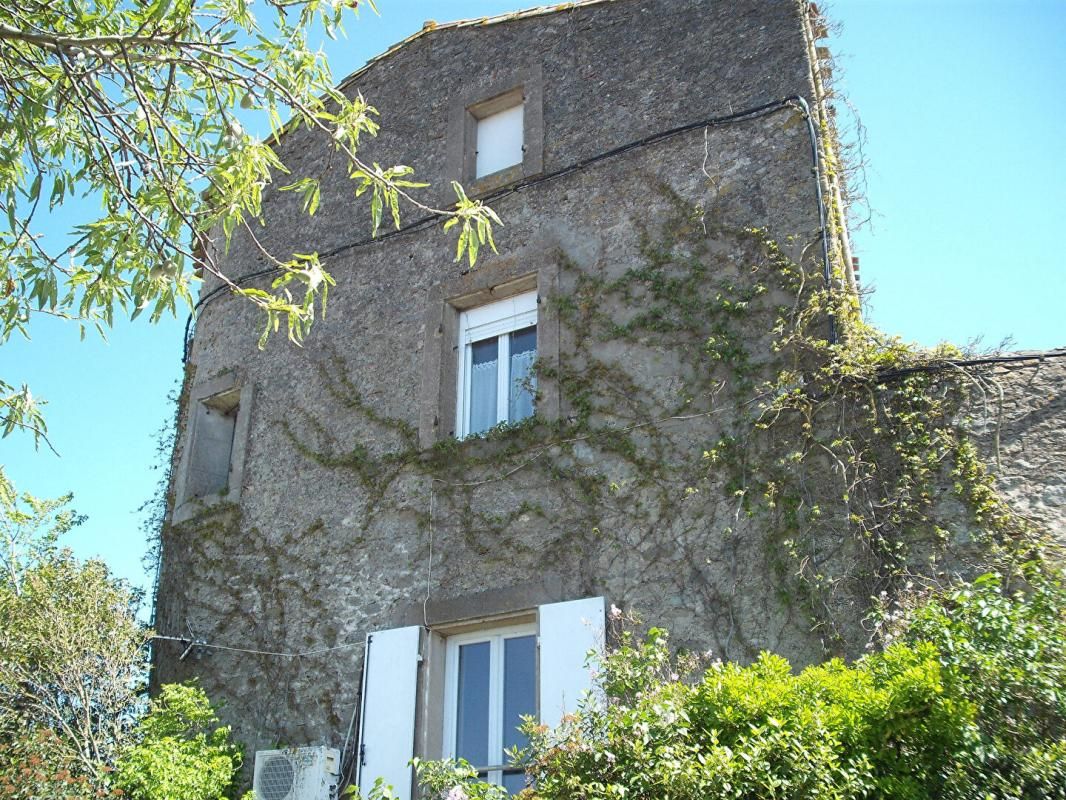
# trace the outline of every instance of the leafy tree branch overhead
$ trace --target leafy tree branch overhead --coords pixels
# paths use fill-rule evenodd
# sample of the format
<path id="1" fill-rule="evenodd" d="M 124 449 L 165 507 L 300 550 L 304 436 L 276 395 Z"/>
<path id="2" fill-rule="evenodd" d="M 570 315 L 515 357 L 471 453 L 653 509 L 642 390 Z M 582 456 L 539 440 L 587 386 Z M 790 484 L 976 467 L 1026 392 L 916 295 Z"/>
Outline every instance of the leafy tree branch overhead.
<path id="1" fill-rule="evenodd" d="M 337 90 L 323 54 L 310 48 L 316 30 L 335 36 L 360 0 L 268 0 L 253 11 L 247 0 L 158 0 L 144 4 L 109 0 L 0 0 L 0 293 L 0 344 L 15 334 L 29 336 L 35 319 L 45 314 L 104 332 L 118 314 L 155 320 L 192 302 L 191 283 L 200 271 L 211 274 L 263 312 L 263 339 L 284 326 L 289 338 L 299 344 L 325 303 L 333 279 L 311 246 L 301 253 L 274 252 L 257 235 L 265 187 L 277 181 L 280 189 L 300 193 L 305 213 L 313 214 L 321 201 L 317 176 L 291 175 L 272 145 L 285 128 L 307 127 L 325 135 L 345 160 L 354 196 L 368 195 L 374 232 L 388 220 L 398 226 L 403 203 L 458 227 L 459 256 L 475 257 L 480 245 L 492 246 L 491 225 L 500 222 L 492 211 L 457 188 L 456 204 L 444 210 L 418 200 L 411 167 L 367 163 L 358 155 L 361 141 L 377 133 L 376 110 L 360 95 L 349 97 Z M 238 285 L 221 260 L 229 239 L 240 229 L 278 275 L 268 289 Z M 46 423 L 31 391 L 0 378 L 0 436 L 24 428 L 43 438 Z M 265 140 L 247 131 L 237 117 L 242 109 L 263 111 L 271 133 Z M 82 219 L 75 207 L 86 196 L 101 210 Z M 57 223 L 67 236 L 55 236 Z"/>

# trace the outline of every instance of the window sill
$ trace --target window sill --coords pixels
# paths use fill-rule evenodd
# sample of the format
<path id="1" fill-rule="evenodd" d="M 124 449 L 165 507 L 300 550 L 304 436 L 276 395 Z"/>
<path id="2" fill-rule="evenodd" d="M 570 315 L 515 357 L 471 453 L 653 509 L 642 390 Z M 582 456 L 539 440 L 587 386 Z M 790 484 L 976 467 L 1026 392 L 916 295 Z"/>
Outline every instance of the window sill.
<path id="1" fill-rule="evenodd" d="M 520 181 L 529 176 L 524 169 L 523 164 L 516 164 L 509 167 L 476 179 L 467 187 L 468 195 L 473 198 L 482 198 L 486 195 Z"/>
<path id="2" fill-rule="evenodd" d="M 239 492 L 232 492 L 228 488 L 225 492 L 187 499 L 174 509 L 171 516 L 171 523 L 177 525 L 210 513 L 221 507 L 228 507 L 237 503 L 239 499 Z"/>
<path id="3" fill-rule="evenodd" d="M 451 459 L 459 452 L 468 457 L 472 456 L 480 459 L 517 454 L 534 447 L 538 447 L 547 443 L 554 430 L 554 425 L 535 415 L 517 423 L 502 423 L 482 433 L 471 434 L 461 439 L 450 437 L 440 439 L 426 450 L 428 454 Z"/>
<path id="4" fill-rule="evenodd" d="M 456 438 L 457 442 L 463 443 L 475 441 L 494 442 L 507 441 L 530 434 L 539 427 L 543 427 L 535 414 L 517 422 L 502 422 L 484 431 L 469 434 L 461 438 Z"/>

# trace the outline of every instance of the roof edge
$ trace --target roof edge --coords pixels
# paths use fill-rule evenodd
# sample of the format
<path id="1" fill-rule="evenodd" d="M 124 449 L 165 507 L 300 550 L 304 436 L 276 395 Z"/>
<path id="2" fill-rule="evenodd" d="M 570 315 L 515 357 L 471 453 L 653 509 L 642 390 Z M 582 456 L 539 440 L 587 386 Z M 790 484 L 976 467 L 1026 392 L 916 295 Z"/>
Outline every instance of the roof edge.
<path id="1" fill-rule="evenodd" d="M 436 31 L 469 27 L 478 27 L 531 18 L 584 7 L 617 2 L 619 0 L 572 0 L 574 1 L 534 7 L 523 10 L 491 16 L 459 20 L 443 23 L 429 21 L 419 30 L 391 46 L 381 53 L 371 58 L 361 67 L 336 83 L 337 90 L 342 91 L 347 88 L 364 73 L 377 64 L 423 36 Z"/>

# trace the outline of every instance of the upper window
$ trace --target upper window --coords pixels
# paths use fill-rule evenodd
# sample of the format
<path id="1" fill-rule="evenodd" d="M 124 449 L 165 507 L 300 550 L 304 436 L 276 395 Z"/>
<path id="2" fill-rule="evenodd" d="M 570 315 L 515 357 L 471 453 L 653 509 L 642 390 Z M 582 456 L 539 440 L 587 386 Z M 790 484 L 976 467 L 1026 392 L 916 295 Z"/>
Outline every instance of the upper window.
<path id="1" fill-rule="evenodd" d="M 532 416 L 535 392 L 535 376 L 533 370 L 537 349 L 537 295 L 534 291 L 462 312 L 459 319 L 457 434 L 459 438 L 483 432 L 501 423 L 516 422 Z"/>
<path id="2" fill-rule="evenodd" d="M 465 759 L 479 771 L 479 778 L 504 787 L 513 795 L 525 788 L 524 770 L 508 767 L 507 751 L 527 746 L 527 739 L 519 730 L 523 716 L 537 717 L 537 649 L 535 624 L 449 637 L 447 645 L 445 724 L 444 737 L 446 757 Z"/>
<path id="3" fill-rule="evenodd" d="M 535 63 L 527 67 L 510 68 L 486 64 L 470 73 L 462 88 L 450 101 L 447 152 L 447 176 L 463 184 L 471 197 L 482 195 L 540 174 L 543 168 L 543 78 L 541 64 Z M 441 196 L 441 201 L 454 202 L 454 194 L 449 190 Z M 441 192 L 449 182 L 442 182 Z"/>
<path id="4" fill-rule="evenodd" d="M 515 165 L 522 164 L 524 156 L 524 104 L 519 96 L 518 104 L 495 112 L 478 119 L 476 125 L 476 165 L 475 178 L 479 179 Z"/>
<path id="5" fill-rule="evenodd" d="M 176 502 L 172 517 L 172 522 L 181 522 L 195 515 L 200 509 L 218 502 L 237 502 L 240 495 L 252 400 L 254 392 L 252 383 L 239 381 L 235 374 L 227 373 L 192 388 L 189 392 L 186 433 L 181 450 L 181 460 L 176 471 L 174 489 Z"/>
<path id="6" fill-rule="evenodd" d="M 234 389 L 201 400 L 193 411 L 196 415 L 192 440 L 192 449 L 185 486 L 185 499 L 192 499 L 225 492 L 229 487 L 235 429 L 239 410 L 240 390 Z"/>

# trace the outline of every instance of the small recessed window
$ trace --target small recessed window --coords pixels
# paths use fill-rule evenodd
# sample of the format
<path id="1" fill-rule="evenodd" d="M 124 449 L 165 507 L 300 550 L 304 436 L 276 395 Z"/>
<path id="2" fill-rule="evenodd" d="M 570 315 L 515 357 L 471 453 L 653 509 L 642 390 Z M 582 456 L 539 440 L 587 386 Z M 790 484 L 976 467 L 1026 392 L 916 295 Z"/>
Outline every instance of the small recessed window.
<path id="1" fill-rule="evenodd" d="M 459 319 L 459 346 L 457 415 L 457 434 L 459 438 L 483 432 L 501 423 L 515 423 L 533 415 L 536 385 L 533 367 L 537 351 L 537 293 L 533 291 L 462 312 Z"/>
<path id="2" fill-rule="evenodd" d="M 513 166 L 522 164 L 524 155 L 524 103 L 520 102 L 517 105 L 492 113 L 477 120 L 476 133 L 476 178 L 479 179 Z"/>
<path id="3" fill-rule="evenodd" d="M 229 488 L 234 438 L 239 407 L 240 390 L 232 390 L 203 399 L 197 404 L 193 435 L 192 448 L 185 488 L 185 499 L 202 498 L 223 493 Z"/>

